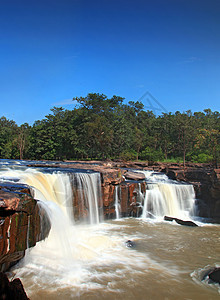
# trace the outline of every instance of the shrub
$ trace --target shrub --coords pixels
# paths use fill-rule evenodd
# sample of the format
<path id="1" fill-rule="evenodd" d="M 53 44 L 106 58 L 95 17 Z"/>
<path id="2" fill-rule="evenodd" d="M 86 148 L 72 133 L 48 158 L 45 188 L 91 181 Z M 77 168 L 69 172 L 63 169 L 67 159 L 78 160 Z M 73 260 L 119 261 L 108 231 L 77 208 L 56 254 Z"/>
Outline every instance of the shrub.
<path id="1" fill-rule="evenodd" d="M 137 156 L 137 153 L 133 150 L 127 150 L 123 151 L 120 155 L 120 158 L 127 161 L 132 160 L 136 160 Z"/>
<path id="2" fill-rule="evenodd" d="M 151 162 L 156 161 L 160 161 L 164 159 L 164 155 L 161 150 L 162 149 L 156 150 L 155 149 L 148 147 L 146 147 L 145 150 L 143 150 L 140 154 L 140 159 L 142 160 L 153 161 Z"/>

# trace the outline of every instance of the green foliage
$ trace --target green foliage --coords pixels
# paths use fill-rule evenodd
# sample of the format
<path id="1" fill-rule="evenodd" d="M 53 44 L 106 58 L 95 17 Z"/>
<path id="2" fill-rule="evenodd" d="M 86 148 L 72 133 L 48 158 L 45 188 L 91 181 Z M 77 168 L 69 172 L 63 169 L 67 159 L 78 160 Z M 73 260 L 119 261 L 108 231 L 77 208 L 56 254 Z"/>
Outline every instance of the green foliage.
<path id="1" fill-rule="evenodd" d="M 152 148 L 148 147 L 146 147 L 140 154 L 140 159 L 143 160 L 154 162 L 163 160 L 164 158 L 164 154 L 163 154 L 161 149 L 156 150 Z"/>
<path id="2" fill-rule="evenodd" d="M 191 162 L 200 163 L 208 163 L 213 162 L 213 156 L 209 154 L 203 153 L 201 153 L 197 155 L 193 155 L 191 160 L 193 161 Z"/>
<path id="3" fill-rule="evenodd" d="M 133 150 L 126 150 L 122 152 L 120 156 L 120 158 L 126 161 L 132 161 L 136 160 L 137 153 Z"/>
<path id="4" fill-rule="evenodd" d="M 143 103 L 136 101 L 130 101 L 126 104 L 123 103 L 123 98 L 118 96 L 108 97 L 102 94 L 91 93 L 84 97 L 77 97 L 72 99 L 78 103 L 74 110 L 66 110 L 61 107 L 53 107 L 50 113 L 44 119 L 36 121 L 31 127 L 26 123 L 19 126 L 13 121 L 0 117 L 0 158 L 8 158 L 58 160 L 71 159 L 81 160 L 119 158 L 126 160 L 136 160 L 182 162 L 188 161 L 201 162 L 212 162 L 217 165 L 220 155 L 220 112 L 213 112 L 209 109 L 199 112 L 192 113 L 191 111 L 171 113 L 164 113 L 157 117 L 150 111 L 145 111 Z"/>

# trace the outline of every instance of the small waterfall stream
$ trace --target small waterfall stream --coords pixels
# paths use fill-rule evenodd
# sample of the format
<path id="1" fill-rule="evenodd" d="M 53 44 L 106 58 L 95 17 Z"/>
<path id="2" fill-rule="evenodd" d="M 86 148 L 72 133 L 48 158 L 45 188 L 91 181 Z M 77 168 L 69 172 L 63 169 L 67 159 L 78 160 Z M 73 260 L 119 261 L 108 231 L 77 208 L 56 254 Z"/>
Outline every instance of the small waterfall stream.
<path id="1" fill-rule="evenodd" d="M 102 218 L 102 212 L 100 212 L 99 208 L 99 204 L 101 201 L 101 187 L 100 174 L 98 173 L 75 173 L 73 176 L 75 177 L 79 198 L 85 205 L 89 210 L 89 218 L 90 224 L 98 224 Z"/>
<path id="2" fill-rule="evenodd" d="M 115 191 L 114 195 L 115 199 L 115 207 L 116 219 L 119 219 L 120 217 L 120 210 L 121 208 L 119 202 L 119 194 L 118 196 L 119 191 L 119 187 L 117 186 L 115 186 Z"/>
<path id="3" fill-rule="evenodd" d="M 165 215 L 179 218 L 188 219 L 193 212 L 195 199 L 195 194 L 193 186 L 189 184 L 184 184 L 171 180 L 164 174 L 159 173 L 155 173 L 152 171 L 139 171 L 145 174 L 147 185 L 144 201 L 143 207 L 142 218 L 146 218 L 152 216 L 156 218 L 158 217 L 160 218 L 165 216 Z"/>

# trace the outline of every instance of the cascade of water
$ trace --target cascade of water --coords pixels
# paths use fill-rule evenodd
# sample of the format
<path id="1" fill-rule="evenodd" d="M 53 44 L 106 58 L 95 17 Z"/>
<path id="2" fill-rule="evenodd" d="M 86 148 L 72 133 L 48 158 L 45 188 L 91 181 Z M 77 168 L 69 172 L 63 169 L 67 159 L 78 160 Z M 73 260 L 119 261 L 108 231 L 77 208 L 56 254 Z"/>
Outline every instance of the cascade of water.
<path id="1" fill-rule="evenodd" d="M 187 218 L 192 211 L 194 204 L 194 191 L 191 185 L 170 184 L 160 183 L 155 184 L 148 184 L 148 188 L 146 191 L 145 197 L 142 217 L 148 217 L 148 212 L 153 215 L 157 217 L 162 217 L 165 215 L 182 218 Z"/>
<path id="2" fill-rule="evenodd" d="M 121 209 L 119 202 L 119 201 L 118 197 L 119 199 L 118 194 L 118 186 L 115 186 L 115 191 L 114 195 L 115 201 L 115 205 L 116 219 L 119 219 L 120 217 L 120 207 Z"/>
<path id="3" fill-rule="evenodd" d="M 32 189 L 35 199 L 40 200 L 38 203 L 40 212 L 41 208 L 46 211 L 51 223 L 51 229 L 48 238 L 44 241 L 35 246 L 35 250 L 31 256 L 26 256 L 25 258 L 27 265 L 32 264 L 33 260 L 37 265 L 39 260 L 39 255 L 42 256 L 42 264 L 48 264 L 47 260 L 51 260 L 55 256 L 57 261 L 56 266 L 66 266 L 68 271 L 70 265 L 75 269 L 78 261 L 75 259 L 78 255 L 77 251 L 77 247 L 73 247 L 73 243 L 79 245 L 79 237 L 76 231 L 76 226 L 73 226 L 74 221 L 73 216 L 73 178 L 78 184 L 78 191 L 84 201 L 88 203 L 89 211 L 90 223 L 95 224 L 99 223 L 98 201 L 101 201 L 101 192 L 100 175 L 97 173 L 67 173 L 56 172 L 50 173 L 42 173 L 35 169 L 17 170 L 7 169 L 9 170 L 0 171 L 0 179 L 4 181 L 20 182 L 29 185 Z M 82 242 L 80 242 L 81 247 L 83 247 L 84 252 L 88 250 L 86 245 L 82 246 Z M 27 236 L 27 244 L 28 242 L 29 235 Z M 41 229 L 43 232 L 44 228 Z"/>
<path id="4" fill-rule="evenodd" d="M 182 218 L 189 218 L 189 214 L 193 213 L 195 194 L 194 190 L 192 185 L 186 184 L 179 184 L 175 181 L 171 180 L 164 174 L 159 174 L 152 171 L 142 171 L 145 175 L 147 183 L 148 182 L 146 191 L 145 196 L 143 208 L 142 217 L 145 218 L 152 215 L 155 217 L 162 217 L 165 215 Z"/>
<path id="5" fill-rule="evenodd" d="M 88 209 L 89 211 L 89 216 L 90 224 L 96 224 L 100 223 L 101 213 L 99 213 L 99 206 L 102 207 L 101 200 L 101 186 L 100 182 L 101 182 L 99 173 L 77 173 L 75 174 L 74 175 L 76 180 L 78 193 L 81 200 Z"/>
<path id="6" fill-rule="evenodd" d="M 150 170 L 135 170 L 135 172 L 143 173 L 145 176 L 146 181 L 149 182 L 166 182 L 170 181 L 166 174 L 162 173 L 155 172 Z"/>
<path id="7" fill-rule="evenodd" d="M 25 171 L 15 170 L 9 170 L 6 172 L 0 172 L 0 176 L 7 179 L 11 181 L 18 181 L 25 184 L 29 185 L 32 189 L 34 193 L 34 198 L 41 201 L 38 204 L 46 211 L 51 223 L 50 240 L 52 240 L 56 247 L 59 247 L 63 257 L 68 258 L 70 252 L 70 248 L 68 236 L 73 233 L 73 215 L 72 192 L 70 178 L 68 174 L 58 173 L 60 172 L 49 174 L 51 173 L 43 173 L 38 171 L 34 169 L 26 169 Z"/>

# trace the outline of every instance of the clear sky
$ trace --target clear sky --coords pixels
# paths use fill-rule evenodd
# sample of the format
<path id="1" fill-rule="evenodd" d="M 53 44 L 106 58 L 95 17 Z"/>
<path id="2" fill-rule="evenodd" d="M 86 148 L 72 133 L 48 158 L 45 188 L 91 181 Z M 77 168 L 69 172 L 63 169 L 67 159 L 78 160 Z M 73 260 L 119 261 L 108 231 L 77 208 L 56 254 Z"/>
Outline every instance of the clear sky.
<path id="1" fill-rule="evenodd" d="M 71 99 L 77 96 L 85 96 L 91 92 L 103 93 L 109 97 L 116 95 L 125 97 L 126 101 L 137 101 L 147 90 L 155 97 L 167 111 L 201 111 L 207 108 L 219 111 L 220 101 L 220 0 L 59 0 L 0 0 L 0 100 L 1 106 L 0 115 L 14 120 L 19 124 L 26 122 L 30 124 L 48 114 L 53 106 L 62 106 L 68 109 L 74 108 L 74 104 Z M 144 98 L 143 103 L 148 107 L 150 103 Z"/>

